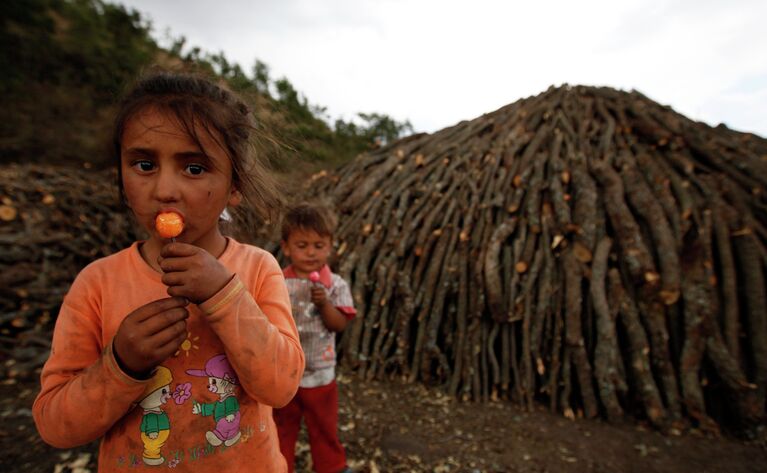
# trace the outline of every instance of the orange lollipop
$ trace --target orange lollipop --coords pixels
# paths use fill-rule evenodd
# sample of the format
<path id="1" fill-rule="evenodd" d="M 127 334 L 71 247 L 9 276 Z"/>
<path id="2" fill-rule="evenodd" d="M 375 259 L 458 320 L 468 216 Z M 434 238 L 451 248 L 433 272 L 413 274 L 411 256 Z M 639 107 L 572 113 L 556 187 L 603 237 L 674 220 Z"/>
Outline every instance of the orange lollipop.
<path id="1" fill-rule="evenodd" d="M 184 222 L 182 216 L 175 212 L 172 211 L 168 212 L 163 212 L 158 214 L 155 221 L 156 229 L 161 237 L 168 239 L 177 237 L 184 229 Z"/>

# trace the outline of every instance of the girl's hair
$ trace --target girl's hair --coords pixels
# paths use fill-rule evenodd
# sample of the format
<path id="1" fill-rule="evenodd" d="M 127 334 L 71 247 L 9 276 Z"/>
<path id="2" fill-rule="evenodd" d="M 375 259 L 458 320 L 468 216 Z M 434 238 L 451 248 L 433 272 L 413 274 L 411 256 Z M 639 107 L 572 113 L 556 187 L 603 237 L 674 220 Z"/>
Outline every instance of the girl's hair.
<path id="1" fill-rule="evenodd" d="M 135 116 L 148 108 L 156 108 L 175 117 L 179 124 L 204 152 L 197 130 L 202 129 L 226 151 L 232 166 L 232 185 L 243 195 L 243 204 L 232 210 L 235 214 L 235 220 L 248 220 L 245 215 L 249 209 L 266 222 L 273 221 L 282 205 L 282 200 L 277 192 L 274 179 L 257 157 L 254 148 L 255 123 L 249 107 L 234 93 L 198 74 L 173 72 L 154 69 L 139 77 L 122 100 L 115 121 L 112 141 L 114 154 L 118 167 L 121 193 L 122 183 L 120 160 L 121 145 L 126 125 Z"/>
<path id="2" fill-rule="evenodd" d="M 321 236 L 333 237 L 337 224 L 337 217 L 328 206 L 321 204 L 313 204 L 306 202 L 301 202 L 289 208 L 283 219 L 281 230 L 282 241 L 287 241 L 291 233 L 296 230 L 310 230 L 315 232 Z"/>

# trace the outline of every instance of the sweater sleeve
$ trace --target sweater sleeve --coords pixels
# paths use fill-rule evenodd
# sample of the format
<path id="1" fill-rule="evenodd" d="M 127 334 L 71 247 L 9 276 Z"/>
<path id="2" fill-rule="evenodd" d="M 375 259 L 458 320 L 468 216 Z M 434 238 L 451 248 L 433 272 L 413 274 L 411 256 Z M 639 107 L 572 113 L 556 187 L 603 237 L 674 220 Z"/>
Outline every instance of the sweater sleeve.
<path id="1" fill-rule="evenodd" d="M 354 307 L 354 301 L 349 286 L 344 279 L 339 276 L 335 276 L 332 289 L 330 293 L 330 298 L 331 302 L 348 320 L 352 320 L 356 315 L 356 310 Z"/>
<path id="2" fill-rule="evenodd" d="M 145 382 L 133 379 L 123 373 L 117 365 L 110 344 L 102 349 L 101 334 L 101 319 L 87 282 L 80 275 L 74 282 L 61 307 L 54 330 L 51 353 L 41 373 L 41 390 L 33 405 L 33 416 L 40 435 L 50 445 L 60 448 L 69 448 L 88 443 L 103 436 L 109 428 L 131 409 L 135 401 L 142 393 Z"/>
<path id="3" fill-rule="evenodd" d="M 233 367 L 244 390 L 257 401 L 276 408 L 286 405 L 296 393 L 304 368 L 304 355 L 290 308 L 290 300 L 281 270 L 271 254 L 261 260 L 260 275 L 252 295 L 237 274 L 225 287 L 210 299 L 201 304 L 200 308 L 207 314 L 209 324 L 223 343 L 229 361 Z"/>

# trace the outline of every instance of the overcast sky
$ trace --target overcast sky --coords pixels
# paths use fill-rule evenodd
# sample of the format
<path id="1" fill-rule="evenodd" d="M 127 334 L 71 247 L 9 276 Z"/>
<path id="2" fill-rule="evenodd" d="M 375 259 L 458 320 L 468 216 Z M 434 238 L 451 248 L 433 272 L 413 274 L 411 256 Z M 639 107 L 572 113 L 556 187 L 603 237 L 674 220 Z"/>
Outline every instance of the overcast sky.
<path id="1" fill-rule="evenodd" d="M 767 0 L 648 0 L 610 1 L 416 0 L 218 0 L 121 0 L 150 18 L 159 44 L 168 46 L 167 35 L 187 38 L 187 44 L 213 53 L 221 51 L 249 73 L 256 58 L 270 65 L 272 79 L 284 76 L 314 105 L 326 106 L 331 117 L 351 119 L 357 112 L 381 112 L 400 120 L 410 120 L 416 131 L 432 132 L 493 110 L 562 83 L 610 86 L 626 90 L 637 90 L 691 118 L 767 136 Z"/>

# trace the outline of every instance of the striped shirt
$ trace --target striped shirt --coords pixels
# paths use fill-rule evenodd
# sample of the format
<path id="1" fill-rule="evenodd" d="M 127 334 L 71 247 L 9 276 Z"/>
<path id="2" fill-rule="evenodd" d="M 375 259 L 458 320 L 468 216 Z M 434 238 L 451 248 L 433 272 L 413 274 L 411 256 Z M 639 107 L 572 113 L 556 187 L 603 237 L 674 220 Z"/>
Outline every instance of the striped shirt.
<path id="1" fill-rule="evenodd" d="M 292 313 L 298 330 L 301 344 L 305 354 L 306 366 L 300 385 L 304 388 L 323 386 L 335 380 L 336 351 L 335 350 L 336 334 L 328 329 L 324 324 L 318 309 L 311 301 L 311 289 L 314 284 L 320 284 L 325 287 L 329 301 L 343 314 L 350 320 L 356 315 L 349 286 L 343 278 L 330 271 L 326 264 L 320 271 L 320 279 L 318 283 L 313 283 L 307 279 L 299 278 L 291 266 L 286 267 L 283 271 L 291 302 Z"/>

